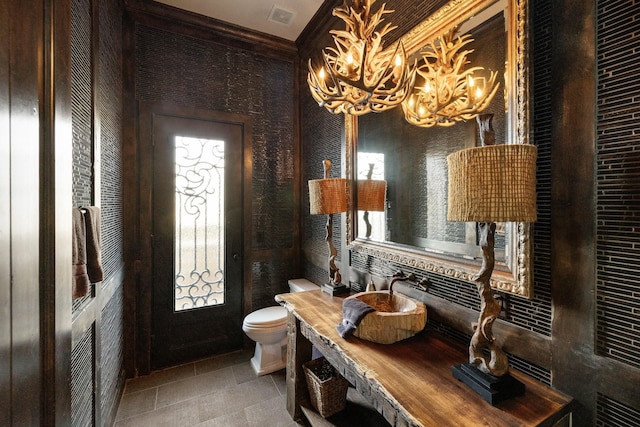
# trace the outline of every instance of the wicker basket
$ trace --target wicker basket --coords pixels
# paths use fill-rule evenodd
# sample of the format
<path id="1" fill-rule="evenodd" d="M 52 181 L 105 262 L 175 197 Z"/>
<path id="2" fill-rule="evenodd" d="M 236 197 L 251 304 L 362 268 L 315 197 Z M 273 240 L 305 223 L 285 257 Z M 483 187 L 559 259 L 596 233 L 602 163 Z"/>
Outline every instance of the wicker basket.
<path id="1" fill-rule="evenodd" d="M 305 375 L 311 402 L 314 407 L 324 419 L 342 410 L 346 407 L 346 396 L 349 384 L 347 380 L 338 373 L 323 356 L 303 364 L 303 368 Z M 332 375 L 327 379 L 321 379 L 316 373 L 330 371 Z"/>

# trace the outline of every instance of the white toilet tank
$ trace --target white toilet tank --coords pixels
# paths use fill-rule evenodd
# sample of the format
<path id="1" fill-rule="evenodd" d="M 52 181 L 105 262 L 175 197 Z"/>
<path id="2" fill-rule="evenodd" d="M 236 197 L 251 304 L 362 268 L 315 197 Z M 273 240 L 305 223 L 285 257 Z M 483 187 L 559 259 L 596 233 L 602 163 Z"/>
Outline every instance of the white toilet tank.
<path id="1" fill-rule="evenodd" d="M 319 286 L 308 280 L 301 278 L 296 279 L 289 279 L 288 281 L 290 292 L 301 292 L 319 289 Z"/>

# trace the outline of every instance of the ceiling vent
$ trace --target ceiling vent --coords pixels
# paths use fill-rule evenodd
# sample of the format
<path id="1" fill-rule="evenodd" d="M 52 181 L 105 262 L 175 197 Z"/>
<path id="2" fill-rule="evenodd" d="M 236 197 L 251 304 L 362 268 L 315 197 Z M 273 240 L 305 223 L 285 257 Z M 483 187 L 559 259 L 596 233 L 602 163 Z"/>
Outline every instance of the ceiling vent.
<path id="1" fill-rule="evenodd" d="M 270 21 L 287 26 L 291 25 L 296 15 L 296 13 L 286 9 L 274 4 L 270 12 L 268 19 Z"/>

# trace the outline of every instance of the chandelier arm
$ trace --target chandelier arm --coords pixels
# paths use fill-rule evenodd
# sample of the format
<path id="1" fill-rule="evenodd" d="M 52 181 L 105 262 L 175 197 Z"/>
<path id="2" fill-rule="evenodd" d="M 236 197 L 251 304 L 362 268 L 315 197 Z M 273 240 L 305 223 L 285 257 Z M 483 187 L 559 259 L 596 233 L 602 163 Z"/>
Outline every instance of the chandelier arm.
<path id="1" fill-rule="evenodd" d="M 323 61 L 328 71 L 327 73 L 331 79 L 333 86 L 335 89 L 335 93 L 341 96 L 343 95 L 340 86 L 336 80 L 333 72 L 331 72 L 331 67 L 327 59 L 328 54 L 324 51 L 322 53 Z M 326 84 L 324 85 L 328 88 Z"/>
<path id="2" fill-rule="evenodd" d="M 373 87 L 375 88 L 379 87 L 384 78 L 384 83 L 392 77 L 393 73 L 389 73 L 389 69 L 390 70 L 396 56 L 399 48 L 400 48 L 402 53 L 403 59 L 403 64 L 405 64 L 404 68 L 406 69 L 406 55 L 403 46 L 400 41 L 396 46 L 393 54 L 387 63 L 387 65 L 384 71 L 380 76 L 380 77 L 376 83 Z M 403 72 L 404 74 L 404 69 Z M 396 87 L 397 89 L 397 84 Z"/>

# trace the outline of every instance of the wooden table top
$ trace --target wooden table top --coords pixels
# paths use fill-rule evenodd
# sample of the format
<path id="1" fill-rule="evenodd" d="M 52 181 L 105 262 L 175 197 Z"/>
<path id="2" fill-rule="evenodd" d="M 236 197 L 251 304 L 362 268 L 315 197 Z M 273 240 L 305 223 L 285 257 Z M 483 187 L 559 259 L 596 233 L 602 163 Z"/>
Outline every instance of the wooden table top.
<path id="1" fill-rule="evenodd" d="M 372 395 L 381 394 L 404 417 L 413 425 L 434 426 L 526 426 L 551 425 L 569 411 L 571 398 L 527 376 L 512 369 L 511 374 L 526 385 L 525 396 L 513 398 L 492 406 L 465 385 L 454 378 L 451 373 L 451 366 L 467 362 L 467 348 L 433 331 L 424 331 L 409 339 L 388 345 L 365 341 L 355 337 L 342 339 L 335 328 L 342 320 L 342 297 L 333 297 L 318 290 L 277 295 L 275 300 L 283 305 L 300 320 L 304 335 L 317 334 L 323 344 L 321 349 L 332 363 L 340 363 L 339 370 L 353 373 L 366 383 Z"/>

